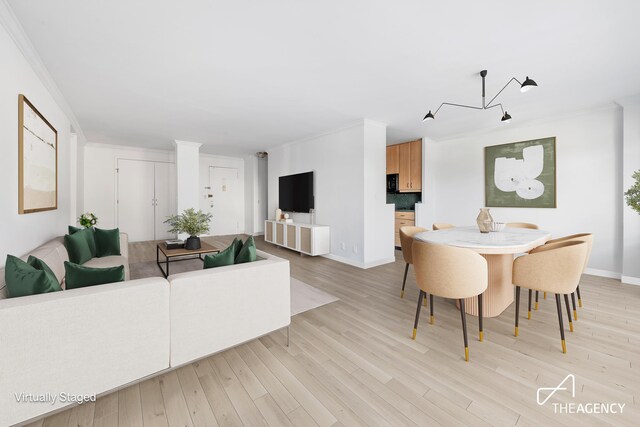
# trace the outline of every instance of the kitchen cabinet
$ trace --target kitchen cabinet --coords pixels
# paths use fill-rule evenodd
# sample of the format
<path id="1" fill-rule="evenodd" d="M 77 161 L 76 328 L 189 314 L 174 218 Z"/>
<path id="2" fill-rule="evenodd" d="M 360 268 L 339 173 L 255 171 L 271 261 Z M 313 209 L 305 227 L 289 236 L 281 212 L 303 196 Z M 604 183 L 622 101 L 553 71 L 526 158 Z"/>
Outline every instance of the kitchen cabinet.
<path id="1" fill-rule="evenodd" d="M 387 174 L 395 173 L 399 174 L 398 189 L 401 192 L 422 192 L 422 140 L 417 140 L 409 142 L 387 147 Z M 397 173 L 395 168 L 397 162 Z"/>
<path id="2" fill-rule="evenodd" d="M 396 247 L 401 247 L 399 232 L 400 228 L 404 226 L 415 226 L 415 212 L 408 212 L 395 212 L 395 227 L 394 242 Z"/>
<path id="3" fill-rule="evenodd" d="M 387 146 L 386 151 L 386 175 L 393 174 L 399 174 L 399 145 L 394 145 L 390 146 Z"/>

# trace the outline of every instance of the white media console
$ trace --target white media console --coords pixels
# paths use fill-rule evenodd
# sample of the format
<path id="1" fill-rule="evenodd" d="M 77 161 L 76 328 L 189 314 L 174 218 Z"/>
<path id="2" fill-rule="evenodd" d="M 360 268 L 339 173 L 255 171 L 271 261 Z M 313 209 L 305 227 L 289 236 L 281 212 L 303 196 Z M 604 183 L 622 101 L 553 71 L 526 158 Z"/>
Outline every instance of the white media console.
<path id="1" fill-rule="evenodd" d="M 330 230 L 329 226 L 303 223 L 288 223 L 272 220 L 265 220 L 265 241 L 280 246 L 312 256 L 321 255 L 330 253 Z"/>

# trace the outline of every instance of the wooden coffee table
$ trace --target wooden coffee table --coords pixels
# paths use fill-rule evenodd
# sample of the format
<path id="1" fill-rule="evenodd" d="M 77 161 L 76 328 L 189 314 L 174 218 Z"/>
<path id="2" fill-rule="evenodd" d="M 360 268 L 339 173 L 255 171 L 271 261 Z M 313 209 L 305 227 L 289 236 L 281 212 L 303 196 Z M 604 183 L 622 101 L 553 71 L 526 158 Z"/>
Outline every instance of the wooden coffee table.
<path id="1" fill-rule="evenodd" d="M 189 250 L 183 248 L 177 249 L 168 249 L 165 242 L 161 242 L 157 244 L 157 264 L 166 279 L 169 274 L 169 263 L 174 262 L 196 259 L 204 260 L 202 256 L 203 254 L 212 253 L 219 253 L 221 250 L 201 240 L 201 249 Z M 165 259 L 161 264 L 160 257 L 160 253 L 164 254 Z M 162 267 L 162 263 L 166 264 L 166 269 Z"/>

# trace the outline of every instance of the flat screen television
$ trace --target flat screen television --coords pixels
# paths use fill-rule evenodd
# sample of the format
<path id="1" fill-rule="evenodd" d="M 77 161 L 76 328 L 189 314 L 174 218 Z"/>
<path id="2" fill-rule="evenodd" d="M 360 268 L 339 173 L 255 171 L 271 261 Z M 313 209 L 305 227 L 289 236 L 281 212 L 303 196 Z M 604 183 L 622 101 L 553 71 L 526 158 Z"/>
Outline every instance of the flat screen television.
<path id="1" fill-rule="evenodd" d="M 307 213 L 314 208 L 314 176 L 312 171 L 309 172 L 279 177 L 279 208 L 284 211 L 293 212 Z"/>

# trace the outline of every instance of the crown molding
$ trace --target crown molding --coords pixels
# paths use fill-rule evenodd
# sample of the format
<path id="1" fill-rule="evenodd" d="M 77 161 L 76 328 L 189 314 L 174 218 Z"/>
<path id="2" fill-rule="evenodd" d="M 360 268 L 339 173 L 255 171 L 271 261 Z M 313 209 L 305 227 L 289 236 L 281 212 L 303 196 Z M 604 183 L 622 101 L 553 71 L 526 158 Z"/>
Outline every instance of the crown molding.
<path id="1" fill-rule="evenodd" d="M 73 127 L 73 131 L 77 134 L 79 142 L 83 144 L 87 141 L 76 116 L 60 90 L 46 68 L 43 62 L 8 3 L 4 0 L 0 0 L 0 23 L 5 29 L 42 83 L 49 92 L 54 100 L 63 111 L 69 120 Z"/>

